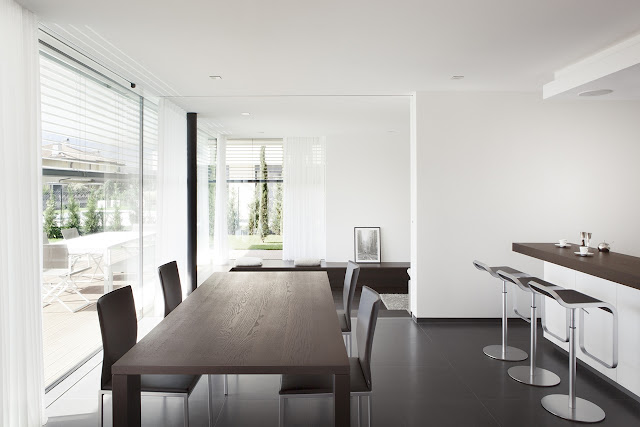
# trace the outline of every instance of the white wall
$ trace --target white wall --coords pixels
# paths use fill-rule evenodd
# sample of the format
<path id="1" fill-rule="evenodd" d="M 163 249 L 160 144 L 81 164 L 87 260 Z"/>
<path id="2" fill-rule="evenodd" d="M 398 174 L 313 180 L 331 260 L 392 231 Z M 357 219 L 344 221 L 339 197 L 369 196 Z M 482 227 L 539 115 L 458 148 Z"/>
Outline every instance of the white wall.
<path id="1" fill-rule="evenodd" d="M 477 259 L 492 265 L 509 265 L 535 275 L 543 275 L 543 262 L 511 252 L 511 242 L 550 242 L 564 237 L 576 242 L 580 231 L 591 231 L 594 245 L 606 238 L 614 251 L 640 256 L 640 102 L 576 101 L 542 101 L 538 94 L 472 93 L 418 93 L 414 96 L 411 150 L 412 183 L 411 218 L 412 277 L 417 281 L 417 317 L 498 317 L 500 313 L 500 283 L 472 267 L 472 260 Z"/>
<path id="2" fill-rule="evenodd" d="M 409 149 L 409 117 L 407 113 L 407 129 L 394 133 L 367 133 L 327 136 L 326 214 L 327 226 L 327 261 L 342 262 L 354 259 L 354 226 L 381 226 L 382 262 L 408 262 L 410 257 L 410 242 Z"/>

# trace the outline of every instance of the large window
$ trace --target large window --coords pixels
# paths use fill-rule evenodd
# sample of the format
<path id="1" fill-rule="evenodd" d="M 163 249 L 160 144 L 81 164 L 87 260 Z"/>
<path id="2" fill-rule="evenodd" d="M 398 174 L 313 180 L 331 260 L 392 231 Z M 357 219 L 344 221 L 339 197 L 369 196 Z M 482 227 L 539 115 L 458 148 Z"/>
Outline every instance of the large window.
<path id="1" fill-rule="evenodd" d="M 157 157 L 157 111 L 153 104 L 95 72 L 76 63 L 58 52 L 43 46 L 41 53 L 43 224 L 44 235 L 42 300 L 43 308 L 45 375 L 46 384 L 49 388 L 101 348 L 101 339 L 95 305 L 100 296 L 115 288 L 130 284 L 134 290 L 139 317 L 153 306 L 155 269 L 151 268 L 153 264 Z"/>
<path id="2" fill-rule="evenodd" d="M 283 141 L 279 139 L 226 139 L 225 160 L 217 157 L 218 144 L 217 139 L 219 130 L 204 119 L 198 123 L 197 153 L 198 183 L 197 187 L 198 199 L 198 275 L 201 281 L 210 274 L 212 265 L 215 238 L 217 215 L 226 215 L 226 227 L 223 228 L 228 240 L 229 259 L 233 260 L 243 256 L 258 256 L 264 259 L 282 259 L 283 175 Z M 225 167 L 225 183 L 227 191 L 227 201 L 224 207 L 220 205 L 216 216 L 216 191 L 217 187 L 216 172 L 218 167 Z"/>
<path id="3" fill-rule="evenodd" d="M 270 258 L 281 259 L 282 241 L 282 193 L 283 147 L 282 140 L 257 139 L 247 140 L 235 140 L 231 139 L 227 141 L 226 159 L 228 190 L 228 207 L 227 212 L 230 258 L 234 259 L 254 251 L 260 251 L 261 258 Z"/>

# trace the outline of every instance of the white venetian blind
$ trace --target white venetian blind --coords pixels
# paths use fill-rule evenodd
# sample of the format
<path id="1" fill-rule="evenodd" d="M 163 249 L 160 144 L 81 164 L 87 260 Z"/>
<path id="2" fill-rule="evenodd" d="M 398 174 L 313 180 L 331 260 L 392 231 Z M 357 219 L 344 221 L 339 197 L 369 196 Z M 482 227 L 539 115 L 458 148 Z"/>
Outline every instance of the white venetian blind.
<path id="1" fill-rule="evenodd" d="M 143 173 L 146 176 L 151 176 L 155 178 L 158 168 L 158 105 L 145 98 L 143 108 L 143 159 L 142 157 Z"/>
<path id="2" fill-rule="evenodd" d="M 227 140 L 226 160 L 227 168 L 227 180 L 233 182 L 253 182 L 262 179 L 260 171 L 260 161 L 262 146 L 265 150 L 265 159 L 267 166 L 267 181 L 278 182 L 282 182 L 283 148 L 283 140 L 252 139 L 248 139 L 246 140 Z"/>
<path id="3" fill-rule="evenodd" d="M 139 173 L 140 139 L 140 97 L 117 86 L 102 80 L 88 70 L 76 68 L 51 54 L 41 50 L 41 84 L 43 152 L 43 160 L 49 160 L 48 168 L 53 169 L 60 168 L 107 173 L 130 174 Z"/>
<path id="4" fill-rule="evenodd" d="M 206 130 L 198 126 L 197 133 L 197 166 L 206 166 L 210 169 L 209 176 L 211 180 L 215 180 L 215 172 L 217 153 L 217 144 L 215 136 Z"/>

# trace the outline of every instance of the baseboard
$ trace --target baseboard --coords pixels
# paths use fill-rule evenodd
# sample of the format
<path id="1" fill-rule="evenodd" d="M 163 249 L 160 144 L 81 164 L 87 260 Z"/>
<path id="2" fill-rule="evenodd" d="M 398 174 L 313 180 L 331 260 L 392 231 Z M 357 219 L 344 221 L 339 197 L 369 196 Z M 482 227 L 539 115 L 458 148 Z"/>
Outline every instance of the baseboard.
<path id="1" fill-rule="evenodd" d="M 412 314 L 413 322 L 420 323 L 443 323 L 447 322 L 458 323 L 466 323 L 470 322 L 479 323 L 500 323 L 502 319 L 500 318 L 445 318 L 441 317 L 435 318 L 419 318 Z M 524 321 L 518 317 L 511 317 L 508 319 L 508 323 Z M 540 319 L 537 319 L 537 322 L 540 323 Z"/>

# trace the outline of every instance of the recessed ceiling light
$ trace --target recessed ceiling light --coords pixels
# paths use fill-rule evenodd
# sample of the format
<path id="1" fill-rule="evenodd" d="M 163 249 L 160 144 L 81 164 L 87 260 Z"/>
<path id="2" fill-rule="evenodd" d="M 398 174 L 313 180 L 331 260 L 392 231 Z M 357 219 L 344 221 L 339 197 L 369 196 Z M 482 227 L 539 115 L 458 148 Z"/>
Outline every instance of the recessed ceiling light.
<path id="1" fill-rule="evenodd" d="M 258 131 L 257 133 L 262 134 L 266 133 L 263 131 Z"/>
<path id="2" fill-rule="evenodd" d="M 241 115 L 244 116 L 250 116 L 250 113 L 248 112 L 241 112 Z"/>
<path id="3" fill-rule="evenodd" d="M 387 132 L 392 133 L 396 133 L 399 131 L 395 130 L 389 130 Z"/>
<path id="4" fill-rule="evenodd" d="M 609 94 L 613 92 L 613 90 L 609 89 L 601 89 L 597 90 L 592 90 L 579 93 L 578 96 L 582 96 L 586 97 L 593 96 L 601 96 Z"/>
<path id="5" fill-rule="evenodd" d="M 222 80 L 222 77 L 218 75 L 213 75 L 208 77 L 212 78 L 210 79 L 217 80 Z"/>
<path id="6" fill-rule="evenodd" d="M 453 80 L 459 80 L 464 79 L 465 76 L 461 75 L 455 75 L 450 78 Z"/>

